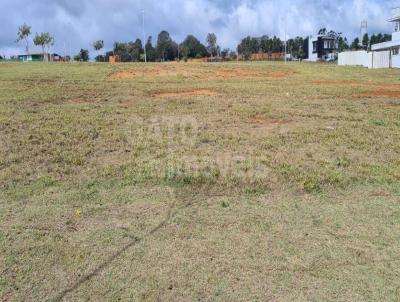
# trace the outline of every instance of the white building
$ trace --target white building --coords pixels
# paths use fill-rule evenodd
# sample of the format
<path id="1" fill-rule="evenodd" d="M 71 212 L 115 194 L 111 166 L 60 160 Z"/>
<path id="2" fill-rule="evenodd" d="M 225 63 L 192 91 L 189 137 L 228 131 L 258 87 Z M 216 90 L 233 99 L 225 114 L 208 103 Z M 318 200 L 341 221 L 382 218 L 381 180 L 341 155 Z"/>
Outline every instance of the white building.
<path id="1" fill-rule="evenodd" d="M 400 7 L 392 9 L 392 17 L 387 21 L 394 23 L 395 30 L 392 34 L 392 41 L 376 44 L 371 46 L 372 51 L 390 51 L 390 56 L 391 58 L 390 63 L 390 67 L 400 68 Z"/>
<path id="2" fill-rule="evenodd" d="M 363 51 L 358 51 L 344 52 L 339 54 L 339 65 L 359 65 L 364 66 L 370 68 L 400 68 L 400 7 L 392 9 L 392 15 L 388 21 L 394 23 L 395 27 L 394 31 L 392 34 L 392 40 L 387 42 L 371 45 L 371 52 Z"/>

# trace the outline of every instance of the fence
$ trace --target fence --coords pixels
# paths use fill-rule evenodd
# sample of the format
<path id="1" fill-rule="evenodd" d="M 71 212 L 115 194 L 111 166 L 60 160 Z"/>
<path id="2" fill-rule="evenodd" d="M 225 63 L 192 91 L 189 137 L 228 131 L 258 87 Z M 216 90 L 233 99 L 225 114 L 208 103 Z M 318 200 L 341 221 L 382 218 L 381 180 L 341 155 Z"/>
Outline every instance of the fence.
<path id="1" fill-rule="evenodd" d="M 364 51 L 355 51 L 343 52 L 339 54 L 338 65 L 343 66 L 362 66 L 375 69 L 380 68 L 388 68 L 392 67 L 390 51 L 370 52 L 362 50 Z"/>

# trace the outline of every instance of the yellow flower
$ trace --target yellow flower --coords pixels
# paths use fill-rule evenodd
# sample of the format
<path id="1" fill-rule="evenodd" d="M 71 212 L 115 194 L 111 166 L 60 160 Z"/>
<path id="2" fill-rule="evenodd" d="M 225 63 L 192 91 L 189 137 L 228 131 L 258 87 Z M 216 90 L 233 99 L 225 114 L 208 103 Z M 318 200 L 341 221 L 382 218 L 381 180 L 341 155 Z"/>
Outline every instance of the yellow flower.
<path id="1" fill-rule="evenodd" d="M 82 216 L 81 215 L 81 211 L 82 210 L 78 209 L 75 211 L 75 215 L 78 217 Z"/>

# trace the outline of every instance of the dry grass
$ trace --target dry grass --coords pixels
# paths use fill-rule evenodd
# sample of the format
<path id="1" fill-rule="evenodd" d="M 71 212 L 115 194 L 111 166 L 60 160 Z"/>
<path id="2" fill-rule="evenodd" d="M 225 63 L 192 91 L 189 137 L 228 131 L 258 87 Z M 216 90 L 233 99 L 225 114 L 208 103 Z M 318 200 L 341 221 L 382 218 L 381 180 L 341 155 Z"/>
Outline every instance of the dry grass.
<path id="1" fill-rule="evenodd" d="M 340 68 L 329 64 L 271 63 L 218 64 L 59 64 L 0 64 L 0 301 L 83 300 L 192 301 L 266 301 L 398 301 L 400 297 L 400 212 L 399 208 L 400 178 L 400 111 L 397 94 L 400 72 L 395 70 L 370 70 L 358 68 Z"/>

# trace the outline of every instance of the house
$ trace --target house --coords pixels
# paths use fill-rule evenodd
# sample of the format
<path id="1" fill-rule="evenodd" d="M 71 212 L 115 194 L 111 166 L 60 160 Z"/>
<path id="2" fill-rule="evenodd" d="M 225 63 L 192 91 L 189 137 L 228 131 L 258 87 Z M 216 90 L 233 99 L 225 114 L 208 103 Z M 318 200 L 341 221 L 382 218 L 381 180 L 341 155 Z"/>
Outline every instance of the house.
<path id="1" fill-rule="evenodd" d="M 27 53 L 29 54 L 18 55 L 18 60 L 26 62 L 33 62 L 40 61 L 44 61 L 45 57 L 46 56 L 42 53 Z M 46 54 L 47 58 L 48 61 L 49 59 L 49 54 Z"/>
<path id="2" fill-rule="evenodd" d="M 19 55 L 17 56 L 18 60 L 25 62 L 34 62 L 45 61 L 58 62 L 69 61 L 69 57 L 63 57 L 55 53 L 51 54 L 35 53 L 27 53 L 29 54 Z"/>
<path id="3" fill-rule="evenodd" d="M 338 64 L 344 66 L 362 66 L 370 68 L 400 68 L 400 7 L 392 8 L 392 14 L 388 21 L 394 23 L 394 30 L 391 41 L 371 45 L 371 51 L 348 51 L 339 54 L 339 60 Z"/>
<path id="4" fill-rule="evenodd" d="M 400 7 L 392 8 L 392 14 L 388 21 L 389 22 L 394 23 L 394 31 L 392 34 L 392 40 L 387 42 L 372 45 L 371 50 L 376 52 L 389 51 L 390 60 L 389 67 L 400 68 Z"/>
<path id="5" fill-rule="evenodd" d="M 335 58 L 335 51 L 337 47 L 336 38 L 328 34 L 323 35 L 318 35 L 314 37 L 312 36 L 307 37 L 304 42 L 304 47 L 305 59 L 309 61 L 327 60 L 331 60 Z"/>

